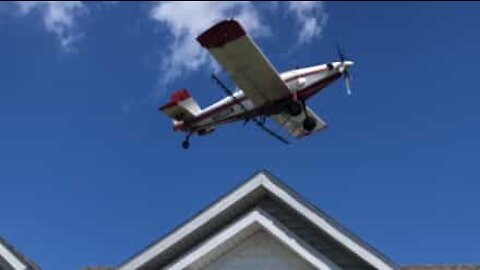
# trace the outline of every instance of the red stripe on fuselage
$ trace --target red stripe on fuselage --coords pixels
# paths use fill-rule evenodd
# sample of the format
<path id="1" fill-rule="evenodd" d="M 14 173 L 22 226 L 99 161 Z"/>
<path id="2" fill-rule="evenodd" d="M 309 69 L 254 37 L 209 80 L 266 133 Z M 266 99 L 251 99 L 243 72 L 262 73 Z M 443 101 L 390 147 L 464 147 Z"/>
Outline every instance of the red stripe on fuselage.
<path id="1" fill-rule="evenodd" d="M 253 110 L 246 112 L 230 116 L 213 123 L 215 125 L 224 124 L 232 122 L 243 119 L 254 117 L 261 114 L 262 110 L 260 109 L 253 109 Z M 212 123 L 209 123 L 204 125 L 198 126 L 194 126 L 191 128 L 191 132 L 195 132 L 202 129 L 206 128 L 212 125 Z"/>
<path id="2" fill-rule="evenodd" d="M 340 73 L 337 73 L 333 75 L 311 85 L 299 91 L 298 90 L 297 96 L 299 99 L 304 100 L 308 99 L 308 98 L 317 93 L 333 82 L 338 79 L 341 75 Z"/>
<path id="3" fill-rule="evenodd" d="M 222 105 L 218 107 L 205 112 L 200 114 L 194 118 L 188 121 L 188 123 L 183 122 L 173 128 L 177 131 L 185 128 L 186 124 L 188 128 L 188 126 L 192 126 L 196 123 L 205 119 L 217 113 L 233 106 L 238 103 L 245 101 L 248 97 L 244 96 L 240 98 L 233 99 L 229 102 Z"/>

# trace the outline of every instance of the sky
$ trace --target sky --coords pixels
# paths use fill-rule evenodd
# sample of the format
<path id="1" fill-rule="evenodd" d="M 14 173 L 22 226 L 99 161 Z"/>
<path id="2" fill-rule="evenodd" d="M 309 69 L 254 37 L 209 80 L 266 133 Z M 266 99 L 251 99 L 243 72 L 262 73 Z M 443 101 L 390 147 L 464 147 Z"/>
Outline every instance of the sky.
<path id="1" fill-rule="evenodd" d="M 46 270 L 80 269 L 90 265 L 118 265 L 189 218 L 259 170 L 266 169 L 399 265 L 480 262 L 480 195 L 480 125 L 480 93 L 478 85 L 480 7 L 478 3 L 457 2 L 427 3 L 320 2 L 316 3 L 247 3 L 200 3 L 194 4 L 141 2 L 1 3 L 0 11 L 0 234 Z M 221 127 L 209 136 L 192 138 L 190 150 L 180 148 L 183 134 L 173 132 L 170 119 L 156 109 L 168 101 L 172 92 L 185 86 L 203 108 L 225 96 L 210 80 L 211 72 L 217 72 L 230 85 L 234 85 L 195 40 L 195 36 L 214 22 L 229 17 L 238 18 L 261 49 L 279 71 L 338 60 L 334 46 L 337 40 L 355 65 L 351 70 L 353 95 L 347 97 L 342 80 L 336 82 L 307 103 L 330 125 L 327 130 L 285 146 L 251 125 L 234 124 Z M 283 130 L 269 122 L 279 133 Z"/>

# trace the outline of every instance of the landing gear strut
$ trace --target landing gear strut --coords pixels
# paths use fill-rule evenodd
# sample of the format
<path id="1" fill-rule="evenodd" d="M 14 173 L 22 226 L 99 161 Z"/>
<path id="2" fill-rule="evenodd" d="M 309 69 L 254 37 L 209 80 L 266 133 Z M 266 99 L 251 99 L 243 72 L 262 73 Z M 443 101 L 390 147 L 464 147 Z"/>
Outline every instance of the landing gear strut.
<path id="1" fill-rule="evenodd" d="M 300 102 L 296 101 L 293 102 L 289 103 L 287 106 L 288 113 L 292 116 L 297 116 L 301 114 L 303 109 L 302 103 L 301 105 Z"/>
<path id="2" fill-rule="evenodd" d="M 182 145 L 181 143 L 183 149 L 188 149 L 190 146 L 190 141 L 189 143 L 190 135 L 191 134 L 188 134 L 185 139 L 182 143 Z"/>
<path id="3" fill-rule="evenodd" d="M 310 132 L 315 129 L 316 125 L 316 120 L 308 115 L 305 102 L 302 102 L 302 104 L 301 108 L 305 117 L 302 124 L 305 131 Z"/>

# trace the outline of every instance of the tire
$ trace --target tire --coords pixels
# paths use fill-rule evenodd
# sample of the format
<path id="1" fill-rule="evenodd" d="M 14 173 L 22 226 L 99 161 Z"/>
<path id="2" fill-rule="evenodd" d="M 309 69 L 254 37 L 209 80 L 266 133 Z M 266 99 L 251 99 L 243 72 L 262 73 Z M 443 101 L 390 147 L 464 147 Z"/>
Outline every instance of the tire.
<path id="1" fill-rule="evenodd" d="M 302 112 L 302 107 L 300 103 L 298 102 L 290 102 L 287 107 L 288 113 L 292 116 L 297 116 L 301 114 Z"/>
<path id="2" fill-rule="evenodd" d="M 307 131 L 309 132 L 315 129 L 316 125 L 316 123 L 315 119 L 311 118 L 312 117 L 307 117 L 303 122 L 303 128 Z"/>
<path id="3" fill-rule="evenodd" d="M 186 140 L 182 142 L 182 148 L 184 149 L 188 149 L 190 145 L 189 141 Z"/>

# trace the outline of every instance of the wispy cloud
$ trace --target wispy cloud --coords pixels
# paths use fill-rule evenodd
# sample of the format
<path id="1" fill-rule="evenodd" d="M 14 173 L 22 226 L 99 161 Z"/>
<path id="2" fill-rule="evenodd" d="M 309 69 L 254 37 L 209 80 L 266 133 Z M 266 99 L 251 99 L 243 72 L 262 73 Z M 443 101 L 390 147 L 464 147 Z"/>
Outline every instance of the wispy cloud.
<path id="1" fill-rule="evenodd" d="M 288 5 L 288 10 L 293 13 L 300 28 L 298 39 L 298 43 L 301 44 L 309 42 L 320 35 L 326 23 L 327 17 L 326 13 L 324 11 L 323 3 L 320 1 L 290 1 L 286 4 Z"/>
<path id="2" fill-rule="evenodd" d="M 82 35 L 78 28 L 78 19 L 88 12 L 88 8 L 80 1 L 17 1 L 16 4 L 21 15 L 28 15 L 35 12 L 40 13 L 45 29 L 56 36 L 59 41 L 62 48 L 67 50 L 71 49 L 72 44 L 79 39 Z"/>
<path id="3" fill-rule="evenodd" d="M 235 18 L 243 25 L 252 37 L 262 37 L 269 36 L 270 28 L 264 14 L 260 14 L 262 8 L 250 1 L 241 1 L 217 2 L 203 1 L 189 2 L 163 1 L 153 5 L 150 11 L 151 18 L 167 30 L 171 37 L 166 49 L 162 56 L 161 67 L 161 84 L 168 84 L 174 79 L 186 73 L 199 70 L 204 67 L 215 68 L 215 63 L 197 43 L 195 39 L 200 33 L 218 21 L 229 18 Z M 267 7 L 271 10 L 277 10 L 283 6 L 282 11 L 293 14 L 298 28 L 298 44 L 307 43 L 320 35 L 326 21 L 326 17 L 322 2 L 311 2 L 307 1 L 289 2 L 284 7 L 282 3 L 274 1 Z"/>
<path id="4" fill-rule="evenodd" d="M 201 47 L 196 42 L 195 37 L 210 26 L 215 22 L 227 18 L 235 18 L 239 20 L 252 36 L 257 36 L 268 33 L 268 28 L 261 22 L 259 14 L 251 2 L 247 1 L 239 2 L 212 2 L 204 1 L 186 2 L 166 1 L 155 4 L 151 10 L 151 18 L 161 24 L 167 27 L 168 32 L 172 35 L 172 39 L 164 55 L 161 65 L 163 77 L 162 82 L 167 83 L 185 72 L 194 71 L 205 65 L 212 67 L 213 63 L 211 59 Z"/>

